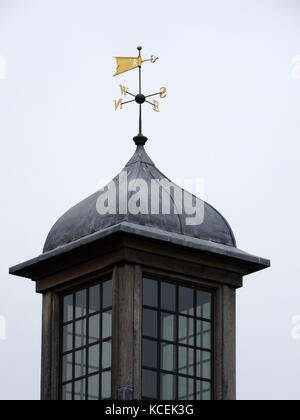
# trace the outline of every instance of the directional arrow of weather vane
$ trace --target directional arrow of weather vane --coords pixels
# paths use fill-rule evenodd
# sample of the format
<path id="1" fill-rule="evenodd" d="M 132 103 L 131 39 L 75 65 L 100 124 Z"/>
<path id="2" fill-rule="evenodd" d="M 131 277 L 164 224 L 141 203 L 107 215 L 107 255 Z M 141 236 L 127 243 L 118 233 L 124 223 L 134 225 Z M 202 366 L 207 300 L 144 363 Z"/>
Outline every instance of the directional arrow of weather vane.
<path id="1" fill-rule="evenodd" d="M 138 57 L 115 57 L 117 64 L 117 68 L 116 73 L 113 75 L 116 76 L 122 73 L 138 68 L 139 70 L 139 93 L 135 95 L 129 92 L 127 86 L 120 85 L 121 93 L 125 99 L 129 95 L 135 99 L 129 100 L 124 102 L 122 97 L 118 100 L 114 100 L 115 106 L 115 110 L 121 109 L 122 111 L 124 105 L 135 102 L 139 105 L 139 133 L 135 140 L 141 139 L 143 143 L 143 139 L 147 140 L 142 133 L 142 104 L 146 103 L 152 105 L 155 112 L 159 112 L 159 103 L 157 100 L 149 101 L 148 98 L 158 96 L 162 98 L 166 98 L 167 94 L 166 95 L 167 89 L 164 87 L 160 88 L 159 92 L 153 94 L 147 95 L 142 94 L 142 63 L 147 62 L 155 63 L 159 59 L 153 54 L 149 59 L 143 60 L 141 54 L 142 46 L 137 47 L 139 53 Z"/>

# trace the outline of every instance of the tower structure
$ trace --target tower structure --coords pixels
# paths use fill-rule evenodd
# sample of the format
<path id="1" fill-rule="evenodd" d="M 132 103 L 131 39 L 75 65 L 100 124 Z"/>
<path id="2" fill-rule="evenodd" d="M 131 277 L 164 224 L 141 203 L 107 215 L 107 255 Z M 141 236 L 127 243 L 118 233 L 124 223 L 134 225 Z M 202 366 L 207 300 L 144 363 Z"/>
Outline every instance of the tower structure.
<path id="1" fill-rule="evenodd" d="M 233 232 L 224 217 L 211 206 L 172 183 L 155 165 L 145 150 L 146 137 L 142 134 L 141 107 L 148 100 L 140 88 L 133 100 L 139 104 L 139 134 L 133 138 L 137 149 L 124 169 L 107 187 L 82 201 L 64 214 L 50 230 L 42 255 L 9 269 L 11 274 L 31 279 L 36 283 L 36 292 L 43 294 L 42 351 L 42 375 L 41 396 L 43 400 L 154 399 L 159 400 L 232 400 L 236 398 L 236 290 L 242 286 L 244 276 L 269 267 L 270 261 L 238 250 Z M 139 57 L 117 57 L 119 71 L 138 67 L 140 82 L 142 61 L 139 48 Z M 158 95 L 165 95 L 167 91 L 163 87 Z"/>

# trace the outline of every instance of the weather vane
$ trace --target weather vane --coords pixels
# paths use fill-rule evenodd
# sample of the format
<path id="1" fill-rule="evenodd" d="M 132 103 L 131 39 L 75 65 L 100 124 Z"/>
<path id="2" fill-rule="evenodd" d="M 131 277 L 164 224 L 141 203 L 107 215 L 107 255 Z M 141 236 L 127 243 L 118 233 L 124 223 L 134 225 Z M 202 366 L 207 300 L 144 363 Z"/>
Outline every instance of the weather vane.
<path id="1" fill-rule="evenodd" d="M 123 97 L 118 100 L 114 100 L 115 106 L 115 110 L 122 110 L 124 105 L 135 102 L 139 105 L 139 134 L 133 138 L 137 145 L 144 145 L 148 139 L 142 134 L 142 105 L 145 103 L 150 104 L 155 112 L 159 112 L 159 102 L 153 99 L 153 101 L 148 100 L 148 98 L 152 98 L 156 96 L 160 96 L 160 98 L 166 98 L 167 94 L 166 95 L 167 90 L 166 87 L 162 87 L 159 92 L 152 94 L 146 95 L 142 94 L 142 63 L 147 62 L 155 63 L 158 59 L 154 54 L 149 59 L 143 60 L 141 54 L 142 46 L 137 47 L 139 53 L 138 57 L 115 57 L 117 64 L 117 68 L 116 73 L 113 75 L 116 76 L 120 74 L 137 68 L 139 69 L 139 93 L 135 95 L 129 92 L 127 86 L 120 85 L 121 93 L 125 99 L 128 95 L 134 98 L 134 99 L 123 102 Z"/>

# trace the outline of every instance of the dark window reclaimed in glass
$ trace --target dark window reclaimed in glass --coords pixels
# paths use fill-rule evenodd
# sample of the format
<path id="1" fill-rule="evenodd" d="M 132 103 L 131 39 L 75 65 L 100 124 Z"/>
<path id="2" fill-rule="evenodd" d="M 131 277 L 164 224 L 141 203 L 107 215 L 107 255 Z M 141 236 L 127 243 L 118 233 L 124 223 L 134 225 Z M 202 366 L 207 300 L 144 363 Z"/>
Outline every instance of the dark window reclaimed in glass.
<path id="1" fill-rule="evenodd" d="M 106 280 L 68 294 L 62 298 L 61 343 L 61 400 L 98 400 L 111 398 L 111 364 L 112 352 L 111 348 L 112 334 L 112 280 Z M 202 361 L 199 360 L 199 368 Z"/>
<path id="2" fill-rule="evenodd" d="M 199 290 L 195 287 L 191 287 L 154 279 L 144 278 L 143 283 L 143 327 L 142 362 L 142 399 L 169 400 L 212 400 L 213 394 L 213 292 Z"/>

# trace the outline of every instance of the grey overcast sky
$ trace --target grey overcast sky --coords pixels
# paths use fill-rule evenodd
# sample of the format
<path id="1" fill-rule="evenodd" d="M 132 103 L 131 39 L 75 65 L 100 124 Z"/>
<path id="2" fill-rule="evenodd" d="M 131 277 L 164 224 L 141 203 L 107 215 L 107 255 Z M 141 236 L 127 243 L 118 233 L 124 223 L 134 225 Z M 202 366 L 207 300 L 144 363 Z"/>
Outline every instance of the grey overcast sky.
<path id="1" fill-rule="evenodd" d="M 113 99 L 119 97 L 119 82 L 135 90 L 136 74 L 132 72 L 114 79 L 114 55 L 135 55 L 137 44 L 143 45 L 145 57 L 154 54 L 161 58 L 157 63 L 144 65 L 144 90 L 150 92 L 166 84 L 169 93 L 158 114 L 147 108 L 144 117 L 144 133 L 150 138 L 146 149 L 159 168 L 171 178 L 203 178 L 205 182 L 205 199 L 223 213 L 233 228 L 240 249 L 272 259 L 272 268 L 246 278 L 244 288 L 238 291 L 237 325 L 238 399 L 300 399 L 300 342 L 292 331 L 292 318 L 300 314 L 299 242 L 300 233 L 299 154 L 300 68 L 300 0 L 154 0 L 150 1 L 122 0 L 0 0 L 0 123 L 1 151 L 0 155 L 1 203 L 0 320 L 6 320 L 6 340 L 0 339 L 0 399 L 39 399 L 41 304 L 41 296 L 35 294 L 34 284 L 27 280 L 8 276 L 8 267 L 40 254 L 48 232 L 54 223 L 66 210 L 96 190 L 102 179 L 110 179 L 121 170 L 134 151 L 132 136 L 137 133 L 137 111 L 135 105 L 117 113 L 113 109 Z"/>

